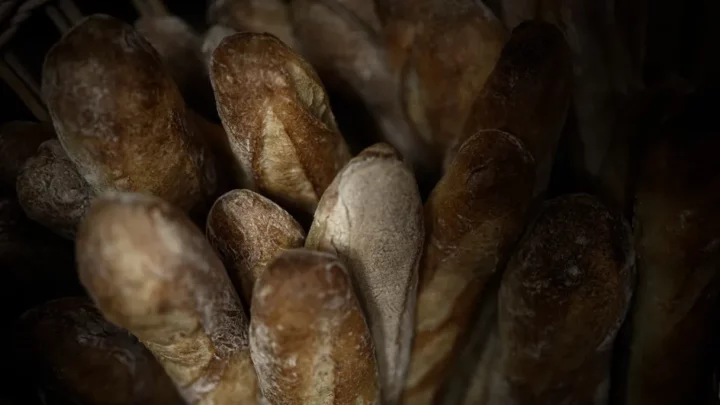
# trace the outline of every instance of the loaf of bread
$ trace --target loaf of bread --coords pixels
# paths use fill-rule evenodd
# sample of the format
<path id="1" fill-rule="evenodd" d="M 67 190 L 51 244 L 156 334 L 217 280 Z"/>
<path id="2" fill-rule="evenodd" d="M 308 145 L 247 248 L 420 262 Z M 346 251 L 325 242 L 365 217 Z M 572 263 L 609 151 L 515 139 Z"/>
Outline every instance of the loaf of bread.
<path id="1" fill-rule="evenodd" d="M 401 395 L 409 363 L 416 303 L 418 268 L 423 246 L 422 205 L 415 180 L 410 168 L 401 161 L 398 153 L 386 144 L 377 144 L 365 150 L 349 162 L 337 176 L 321 199 L 306 241 L 306 247 L 335 253 L 347 265 L 374 338 L 384 404 L 395 404 Z"/>
<path id="2" fill-rule="evenodd" d="M 80 279 L 101 311 L 107 319 L 133 333 L 154 355 L 170 376 L 187 402 L 200 405 L 255 404 L 258 394 L 256 376 L 251 362 L 248 343 L 248 322 L 245 312 L 221 262 L 203 235 L 180 210 L 154 196 L 131 193 L 112 193 L 95 199 L 77 237 L 77 257 Z"/>
<path id="3" fill-rule="evenodd" d="M 18 200 L 29 218 L 47 227 L 65 238 L 74 239 L 77 228 L 89 207 L 92 194 L 91 188 L 81 176 L 74 164 L 68 157 L 58 140 L 52 139 L 42 143 L 36 154 L 27 160 L 18 177 L 16 187 Z"/>
<path id="4" fill-rule="evenodd" d="M 296 47 L 292 24 L 287 0 L 209 0 L 207 18 L 210 24 L 226 26 L 240 32 L 270 33 L 280 39 L 283 43 L 292 48 Z"/>
<path id="5" fill-rule="evenodd" d="M 395 72 L 401 75 L 401 91 L 403 103 L 414 127 L 423 137 L 444 150 L 461 136 L 472 105 L 496 63 L 508 35 L 502 24 L 482 2 L 471 0 L 440 1 L 436 0 L 401 0 L 389 2 L 379 10 L 384 25 L 386 42 Z"/>
<path id="6" fill-rule="evenodd" d="M 265 398 L 272 404 L 300 405 L 311 404 L 357 404 L 380 405 L 380 390 L 372 338 L 345 267 L 335 255 L 303 249 L 294 249 L 281 252 L 259 277 L 254 290 L 251 309 L 250 341 L 252 358 L 258 373 L 258 380 Z"/>
<path id="7" fill-rule="evenodd" d="M 718 209 L 720 202 L 720 165 L 715 152 L 720 145 L 716 132 L 708 132 L 715 120 L 714 95 L 705 106 L 687 105 L 689 111 L 665 124 L 658 140 L 647 146 L 645 155 L 639 160 L 639 170 L 635 183 L 635 241 L 638 258 L 638 286 L 630 319 L 631 327 L 625 403 L 641 405 L 652 404 L 662 405 L 700 403 L 713 389 L 712 375 L 713 359 L 711 355 L 716 351 L 718 310 L 720 289 L 720 213 Z M 695 113 L 702 108 L 708 113 L 704 120 L 697 118 Z"/>
<path id="8" fill-rule="evenodd" d="M 467 331 L 479 297 L 490 278 L 505 261 L 513 244 L 521 234 L 531 202 L 535 175 L 533 158 L 520 141 L 512 135 L 496 130 L 477 132 L 461 146 L 454 160 L 430 196 L 425 206 L 425 247 L 420 266 L 420 280 L 414 340 L 410 368 L 403 398 L 404 404 L 435 404 L 439 389 L 446 379 L 453 356 L 458 354 L 463 337 Z"/>
<path id="9" fill-rule="evenodd" d="M 299 248 L 303 246 L 305 241 L 305 233 L 302 227 L 282 208 L 268 199 L 250 190 L 233 190 L 220 197 L 213 205 L 208 216 L 206 231 L 207 238 L 222 260 L 237 290 L 246 304 L 250 304 L 254 284 L 272 259 L 284 249 Z"/>
<path id="10" fill-rule="evenodd" d="M 135 27 L 138 31 L 155 49 L 190 107 L 208 117 L 216 117 L 215 102 L 207 71 L 205 60 L 202 51 L 202 39 L 187 23 L 178 16 L 170 15 L 145 16 L 135 21 Z"/>
<path id="11" fill-rule="evenodd" d="M 198 141 L 188 131 L 186 120 L 186 108 L 179 91 L 156 52 L 146 40 L 129 25 L 111 17 L 96 14 L 84 19 L 64 36 L 47 54 L 43 70 L 42 90 L 59 139 L 71 160 L 75 163 L 80 173 L 96 193 L 112 190 L 147 192 L 188 210 L 202 201 L 206 190 L 211 188 L 215 178 L 212 160 Z"/>
<path id="12" fill-rule="evenodd" d="M 4 192 L 8 195 L 12 195 L 15 191 L 16 180 L 19 173 L 26 160 L 35 154 L 41 143 L 55 137 L 54 132 L 51 125 L 47 123 L 39 123 L 27 121 L 11 121 L 0 126 L 0 192 Z"/>
<path id="13" fill-rule="evenodd" d="M 634 253 L 631 246 L 629 227 L 613 215 L 596 199 L 586 194 L 573 194 L 547 201 L 514 252 L 503 277 L 499 298 L 499 337 L 502 350 L 498 377 L 491 388 L 491 404 L 607 404 L 612 349 L 617 332 L 624 320 L 632 293 L 634 274 Z"/>
<path id="14" fill-rule="evenodd" d="M 543 191 L 548 185 L 556 149 L 565 121 L 572 93 L 572 55 L 561 31 L 548 23 L 533 21 L 521 24 L 513 30 L 511 37 L 503 49 L 498 62 L 475 100 L 465 127 L 464 136 L 471 136 L 478 131 L 495 128 L 507 131 L 515 135 L 524 143 L 535 159 L 537 167 L 536 191 Z"/>
<path id="15" fill-rule="evenodd" d="M 132 335 L 105 320 L 87 298 L 63 298 L 42 304 L 24 314 L 19 323 L 19 343 L 27 362 L 27 370 L 50 403 L 61 401 L 86 405 L 178 405 L 182 402 L 171 380 L 146 348 Z"/>
<path id="16" fill-rule="evenodd" d="M 225 38 L 215 51 L 210 67 L 212 83 L 216 94 L 219 114 L 229 137 L 235 157 L 246 173 L 250 173 L 253 187 L 290 210 L 312 215 L 322 194 L 350 157 L 345 143 L 337 128 L 324 87 L 310 65 L 275 37 L 268 34 L 241 33 Z"/>

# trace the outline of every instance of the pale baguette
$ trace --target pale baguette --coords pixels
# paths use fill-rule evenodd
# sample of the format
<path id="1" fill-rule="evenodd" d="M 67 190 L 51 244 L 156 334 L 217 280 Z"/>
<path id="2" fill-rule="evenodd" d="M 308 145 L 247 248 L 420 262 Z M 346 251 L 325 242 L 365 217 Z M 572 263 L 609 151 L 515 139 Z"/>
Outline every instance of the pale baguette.
<path id="1" fill-rule="evenodd" d="M 422 206 L 417 186 L 411 170 L 401 161 L 397 152 L 386 144 L 377 144 L 365 150 L 349 162 L 338 175 L 322 197 L 306 241 L 306 247 L 336 253 L 348 268 L 362 306 L 367 316 L 374 340 L 383 394 L 383 404 L 393 404 L 398 401 L 402 391 L 409 363 L 416 303 L 418 268 L 423 245 Z"/>
<path id="2" fill-rule="evenodd" d="M 336 405 L 353 404 L 380 405 L 380 390 L 372 338 L 346 268 L 335 255 L 303 249 L 294 249 L 281 252 L 258 278 L 252 299 L 250 337 L 251 352 L 264 396 L 270 403 L 292 405 L 317 404 Z"/>
<path id="3" fill-rule="evenodd" d="M 256 377 L 250 358 L 247 333 L 248 321 L 240 301 L 222 264 L 203 235 L 181 211 L 156 197 L 131 193 L 120 193 L 98 197 L 94 202 L 77 236 L 77 256 L 80 279 L 103 314 L 112 322 L 127 329 L 143 342 L 164 367 L 187 402 L 202 405 L 256 404 L 258 393 Z"/>

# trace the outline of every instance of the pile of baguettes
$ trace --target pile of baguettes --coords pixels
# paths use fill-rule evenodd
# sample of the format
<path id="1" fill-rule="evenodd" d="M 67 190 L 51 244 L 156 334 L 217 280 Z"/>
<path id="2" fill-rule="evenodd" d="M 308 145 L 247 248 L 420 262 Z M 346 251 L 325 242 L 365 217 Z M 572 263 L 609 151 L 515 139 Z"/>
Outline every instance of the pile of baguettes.
<path id="1" fill-rule="evenodd" d="M 580 24 L 569 37 L 547 22 L 523 22 L 510 32 L 483 7 L 450 7 L 456 2 L 402 2 L 376 10 L 367 2 L 332 3 L 293 1 L 293 31 L 268 7 L 253 28 L 277 34 L 239 32 L 216 25 L 203 42 L 177 17 L 144 18 L 133 27 L 109 16 L 90 16 L 73 28 L 46 54 L 41 88 L 54 125 L 17 123 L 4 126 L 0 135 L 2 182 L 11 185 L 26 216 L 75 243 L 77 274 L 90 297 L 51 300 L 23 314 L 19 326 L 32 377 L 49 394 L 80 404 L 346 404 L 350 405 L 441 404 L 711 404 L 714 399 L 720 259 L 720 166 L 718 133 L 698 124 L 702 105 L 694 95 L 668 107 L 646 107 L 634 116 L 662 116 L 656 124 L 624 124 L 623 141 L 603 153 L 607 88 L 592 56 L 578 55 L 576 42 L 587 38 Z M 545 199 L 568 110 L 573 110 L 584 145 L 575 150 L 598 185 L 598 194 L 567 194 Z M 353 155 L 337 126 L 324 84 L 358 93 L 385 140 Z M 18 261 L 53 253 L 51 248 L 24 246 L 22 219 L 13 199 L 0 200 L 1 253 Z M 221 23 L 237 16 L 217 1 L 212 11 Z M 417 185 L 442 174 L 424 203 Z M 202 112 L 209 105 L 216 106 L 221 125 Z M 653 133 L 632 136 L 641 127 Z"/>

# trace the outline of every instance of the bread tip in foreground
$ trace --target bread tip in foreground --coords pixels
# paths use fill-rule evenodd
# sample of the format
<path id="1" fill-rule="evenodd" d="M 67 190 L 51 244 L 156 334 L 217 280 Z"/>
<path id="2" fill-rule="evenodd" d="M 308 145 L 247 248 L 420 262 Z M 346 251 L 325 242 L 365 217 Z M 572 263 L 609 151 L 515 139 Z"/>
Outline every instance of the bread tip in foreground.
<path id="1" fill-rule="evenodd" d="M 108 193 L 96 199 L 81 227 L 77 239 L 78 270 L 81 281 L 98 307 L 109 320 L 136 335 L 153 353 L 171 377 L 186 400 L 192 404 L 208 405 L 232 401 L 251 404 L 257 400 L 257 384 L 249 353 L 246 315 L 220 260 L 203 235 L 182 211 L 157 197 L 134 193 Z"/>

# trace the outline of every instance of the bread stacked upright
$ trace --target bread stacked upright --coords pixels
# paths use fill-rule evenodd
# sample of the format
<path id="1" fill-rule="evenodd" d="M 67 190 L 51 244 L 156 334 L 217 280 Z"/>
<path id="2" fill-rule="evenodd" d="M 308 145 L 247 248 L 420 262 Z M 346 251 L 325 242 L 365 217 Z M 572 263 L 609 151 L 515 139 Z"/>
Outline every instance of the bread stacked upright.
<path id="1" fill-rule="evenodd" d="M 22 229 L 21 211 L 61 237 L 36 241 L 34 248 L 74 262 L 87 296 L 47 301 L 25 313 L 19 324 L 21 355 L 33 360 L 23 371 L 50 398 L 79 404 L 384 405 L 674 404 L 709 401 L 717 358 L 720 168 L 713 152 L 718 146 L 717 132 L 702 113 L 713 93 L 663 107 L 642 106 L 637 111 L 664 111 L 660 120 L 627 113 L 628 129 L 645 127 L 652 135 L 617 140 L 625 158 L 603 182 L 582 188 L 558 187 L 558 160 L 572 161 L 577 149 L 563 145 L 569 115 L 589 113 L 587 78 L 600 73 L 576 71 L 590 60 L 571 34 L 579 22 L 560 13 L 544 15 L 546 21 L 517 21 L 528 12 L 522 0 L 493 3 L 506 13 L 499 20 L 488 7 L 470 0 L 375 1 L 211 1 L 204 38 L 176 15 L 142 15 L 134 27 L 113 17 L 97 14 L 77 22 L 47 54 L 41 82 L 54 129 L 49 124 L 15 123 L 0 128 L 1 185 L 14 191 L 19 203 L 0 199 L 0 251 L 13 276 L 38 273 L 47 262 L 33 258 L 32 239 Z M 633 198 L 634 210 L 588 191 L 605 188 Z M 366 111 L 345 111 L 337 100 L 351 98 Z M 366 139 L 348 139 L 358 128 L 376 128 Z M 75 257 L 54 251 L 73 240 Z M 604 114 L 580 117 L 581 128 Z"/>

